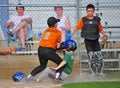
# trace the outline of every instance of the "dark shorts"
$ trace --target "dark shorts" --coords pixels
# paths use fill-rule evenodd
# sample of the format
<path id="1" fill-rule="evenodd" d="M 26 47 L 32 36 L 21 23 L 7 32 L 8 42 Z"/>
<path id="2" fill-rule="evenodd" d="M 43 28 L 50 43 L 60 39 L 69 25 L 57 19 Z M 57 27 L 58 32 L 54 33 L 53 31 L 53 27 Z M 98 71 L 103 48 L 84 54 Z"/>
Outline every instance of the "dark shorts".
<path id="1" fill-rule="evenodd" d="M 100 44 L 98 40 L 99 39 L 94 40 L 90 40 L 86 39 L 85 40 L 84 39 L 85 45 L 87 52 L 94 51 L 100 51 L 101 49 Z"/>

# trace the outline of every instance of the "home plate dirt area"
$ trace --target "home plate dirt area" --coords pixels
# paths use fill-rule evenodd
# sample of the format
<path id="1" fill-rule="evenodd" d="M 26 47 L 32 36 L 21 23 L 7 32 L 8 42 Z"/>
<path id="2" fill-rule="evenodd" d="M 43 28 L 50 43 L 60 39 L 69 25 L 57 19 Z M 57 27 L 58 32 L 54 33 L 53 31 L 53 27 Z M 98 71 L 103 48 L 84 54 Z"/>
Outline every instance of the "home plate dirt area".
<path id="1" fill-rule="evenodd" d="M 15 82 L 12 79 L 12 75 L 16 72 L 20 71 L 25 73 L 27 76 L 31 71 L 32 69 L 38 65 L 39 65 L 38 56 L 36 55 L 1 55 L 0 58 L 0 88 L 62 88 L 63 84 L 68 83 L 80 82 L 93 81 L 104 81 L 111 80 L 105 77 L 95 77 L 91 76 L 91 73 L 89 72 L 80 72 L 79 61 L 79 56 L 78 58 L 77 54 L 74 62 L 73 71 L 71 75 L 70 75 L 68 79 L 67 79 L 62 83 L 54 84 L 53 80 L 49 78 L 47 78 L 44 80 L 40 82 L 32 81 Z M 49 61 L 48 66 L 56 66 L 56 64 L 53 64 L 55 63 Z M 34 77 L 37 78 L 40 74 L 41 73 Z M 114 80 L 113 78 L 112 80 Z"/>

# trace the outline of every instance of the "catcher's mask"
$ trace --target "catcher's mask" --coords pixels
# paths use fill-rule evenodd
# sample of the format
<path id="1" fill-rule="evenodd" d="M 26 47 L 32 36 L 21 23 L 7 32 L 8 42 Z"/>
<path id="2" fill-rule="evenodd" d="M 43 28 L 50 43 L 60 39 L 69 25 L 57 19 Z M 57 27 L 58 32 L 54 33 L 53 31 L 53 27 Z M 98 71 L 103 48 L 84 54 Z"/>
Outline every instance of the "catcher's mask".
<path id="1" fill-rule="evenodd" d="M 75 51 L 77 49 L 77 45 L 75 41 L 70 39 L 71 40 L 66 40 L 64 43 L 64 49 L 66 49 L 68 51 Z"/>
<path id="2" fill-rule="evenodd" d="M 25 73 L 21 72 L 17 72 L 13 74 L 12 78 L 14 82 L 20 82 L 23 78 L 27 78 L 26 77 Z"/>

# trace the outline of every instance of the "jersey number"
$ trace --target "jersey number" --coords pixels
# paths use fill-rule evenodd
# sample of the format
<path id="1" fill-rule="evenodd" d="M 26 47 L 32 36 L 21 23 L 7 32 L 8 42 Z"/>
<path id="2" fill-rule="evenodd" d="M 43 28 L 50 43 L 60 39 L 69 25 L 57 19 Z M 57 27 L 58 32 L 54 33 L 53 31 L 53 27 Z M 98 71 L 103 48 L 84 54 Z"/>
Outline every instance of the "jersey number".
<path id="1" fill-rule="evenodd" d="M 44 37 L 45 41 L 46 40 L 49 38 L 50 34 L 50 32 L 47 32 L 45 36 Z"/>

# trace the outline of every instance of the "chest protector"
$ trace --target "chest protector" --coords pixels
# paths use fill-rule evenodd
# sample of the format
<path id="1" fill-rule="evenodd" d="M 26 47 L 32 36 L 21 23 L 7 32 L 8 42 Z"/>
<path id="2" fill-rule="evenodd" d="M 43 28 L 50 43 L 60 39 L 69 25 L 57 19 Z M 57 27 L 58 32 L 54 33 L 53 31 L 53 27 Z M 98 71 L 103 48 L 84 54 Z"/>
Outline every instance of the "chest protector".
<path id="1" fill-rule="evenodd" d="M 85 17 L 81 18 L 83 19 L 84 26 L 82 31 L 81 32 L 81 37 L 86 38 L 84 39 L 94 40 L 99 38 L 100 37 L 98 27 L 98 25 L 101 19 L 98 17 L 96 16 L 92 19 L 88 19 Z"/>

